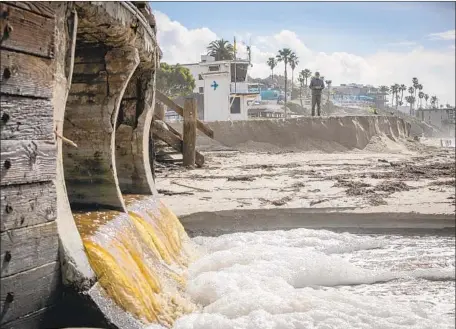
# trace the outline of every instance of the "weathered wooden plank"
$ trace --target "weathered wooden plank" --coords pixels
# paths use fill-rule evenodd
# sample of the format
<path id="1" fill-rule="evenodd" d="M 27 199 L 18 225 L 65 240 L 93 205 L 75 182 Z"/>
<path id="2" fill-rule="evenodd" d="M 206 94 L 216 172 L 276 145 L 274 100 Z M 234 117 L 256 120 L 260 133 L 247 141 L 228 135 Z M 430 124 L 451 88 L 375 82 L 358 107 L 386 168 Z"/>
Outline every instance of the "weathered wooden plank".
<path id="1" fill-rule="evenodd" d="M 53 129 L 53 107 L 51 101 L 46 99 L 33 99 L 6 95 L 1 97 L 0 102 L 0 134 L 2 140 L 51 140 L 54 138 Z"/>
<path id="2" fill-rule="evenodd" d="M 176 135 L 181 139 L 183 139 L 183 138 L 182 134 L 171 126 L 169 125 L 167 125 L 167 126 L 169 130 L 170 131 Z"/>
<path id="3" fill-rule="evenodd" d="M 182 139 L 172 133 L 168 130 L 166 128 L 166 124 L 163 122 L 158 120 L 154 120 L 152 123 L 152 127 L 151 131 L 155 137 L 163 141 L 174 149 L 178 151 L 180 153 L 182 153 L 182 143 L 183 143 Z"/>
<path id="4" fill-rule="evenodd" d="M 20 329 L 41 328 L 50 328 L 50 323 L 53 323 L 50 320 L 50 313 L 55 312 L 56 306 L 52 305 L 43 308 L 37 311 L 20 317 L 7 323 L 2 324 L 1 327 L 3 329 Z"/>
<path id="5" fill-rule="evenodd" d="M 21 8 L 48 18 L 53 18 L 55 14 L 54 10 L 46 2 L 28 1 L 22 1 L 18 2 L 18 1 L 13 2 L 9 1 L 6 1 L 5 3 L 16 7 Z"/>
<path id="6" fill-rule="evenodd" d="M 58 237 L 56 220 L 45 224 L 6 231 L 1 233 L 1 257 L 0 270 L 2 278 L 46 264 L 58 260 Z"/>
<path id="7" fill-rule="evenodd" d="M 181 139 L 182 139 L 182 134 L 175 129 L 171 126 L 167 124 L 163 121 L 165 116 L 164 112 L 164 108 L 162 104 L 156 103 L 156 107 L 159 106 L 160 106 L 158 111 L 159 112 L 154 114 L 154 120 L 159 120 L 164 122 L 169 130 L 170 131 L 176 135 Z M 159 113 L 162 111 L 163 108 L 163 113 Z M 163 117 L 163 119 L 160 118 Z"/>
<path id="8" fill-rule="evenodd" d="M 183 116 L 184 110 L 182 107 L 175 103 L 165 95 L 159 91 L 157 89 L 156 91 L 156 95 L 157 99 L 165 105 L 173 110 L 181 116 Z M 201 121 L 197 119 L 197 128 L 209 137 L 213 139 L 214 135 L 213 130 L 207 125 Z"/>
<path id="9" fill-rule="evenodd" d="M 3 279 L 1 280 L 0 307 L 0 324 L 6 323 L 45 307 L 56 303 L 62 290 L 59 262 L 55 261 L 44 265 Z"/>
<path id="10" fill-rule="evenodd" d="M 158 120 L 164 121 L 165 119 L 165 108 L 163 104 L 158 102 L 156 104 L 155 102 L 154 114 L 154 118 L 156 118 Z"/>
<path id="11" fill-rule="evenodd" d="M 195 165 L 196 147 L 196 134 L 197 112 L 197 108 L 196 99 L 192 98 L 185 99 L 184 108 L 183 141 L 183 148 L 182 152 L 183 156 L 183 165 L 188 167 L 192 167 Z"/>
<path id="12" fill-rule="evenodd" d="M 13 185 L 2 187 L 0 193 L 0 204 L 1 202 L 0 213 L 1 218 L 0 227 L 0 233 L 7 230 L 20 228 L 45 223 L 56 219 L 56 190 L 53 182 L 46 182 L 40 183 L 17 185 Z"/>
<path id="13" fill-rule="evenodd" d="M 54 57 L 55 20 L 18 7 L 7 4 L 0 4 L 0 12 L 3 13 L 7 12 L 7 16 L 4 22 L 4 26 L 8 25 L 12 29 L 7 38 L 4 38 L 0 48 L 18 51 L 45 57 L 50 58 Z"/>
<path id="14" fill-rule="evenodd" d="M 1 144 L 0 164 L 1 166 L 0 170 L 1 186 L 53 180 L 56 174 L 56 146 L 54 141 L 44 141 L 4 140 Z"/>
<path id="15" fill-rule="evenodd" d="M 2 50 L 0 55 L 1 59 L 0 66 L 0 86 L 2 94 L 6 94 L 44 98 L 52 98 L 53 76 L 53 71 L 52 60 L 31 55 L 14 52 L 6 50 Z"/>
<path id="16" fill-rule="evenodd" d="M 183 147 L 183 143 L 182 139 L 171 132 L 164 127 L 166 127 L 163 122 L 154 120 L 152 126 L 151 133 L 153 134 L 153 138 L 159 139 L 163 141 L 174 149 L 180 153 L 182 153 Z M 204 165 L 204 156 L 199 152 L 195 150 L 195 161 L 196 165 L 200 167 Z"/>

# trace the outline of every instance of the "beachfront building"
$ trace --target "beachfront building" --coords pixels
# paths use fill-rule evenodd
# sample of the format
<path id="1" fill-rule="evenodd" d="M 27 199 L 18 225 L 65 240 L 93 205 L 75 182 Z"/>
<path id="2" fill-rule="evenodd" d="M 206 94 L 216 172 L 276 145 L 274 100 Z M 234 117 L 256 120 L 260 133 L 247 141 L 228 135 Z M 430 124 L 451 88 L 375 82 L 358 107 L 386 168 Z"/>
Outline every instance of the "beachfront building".
<path id="1" fill-rule="evenodd" d="M 427 123 L 437 127 L 443 131 L 448 131 L 449 135 L 454 136 L 455 134 L 455 108 L 428 108 L 424 109 L 419 109 L 415 111 L 416 117 Z"/>
<path id="2" fill-rule="evenodd" d="M 375 106 L 376 108 L 383 109 L 387 100 L 386 94 L 381 92 L 376 88 L 371 85 L 366 85 L 351 83 L 349 84 L 342 84 L 339 86 L 332 86 L 332 100 L 336 105 L 343 106 L 349 106 L 364 107 Z"/>
<path id="3" fill-rule="evenodd" d="M 248 111 L 248 114 L 249 118 L 261 118 L 272 119 L 283 118 L 284 116 L 284 107 L 285 106 L 276 104 L 263 101 L 264 102 L 257 102 L 250 107 Z"/>
<path id="4" fill-rule="evenodd" d="M 260 85 L 256 83 L 248 83 L 247 78 L 247 73 L 250 66 L 249 61 L 240 59 L 231 61 L 229 60 L 217 61 L 211 56 L 202 54 L 200 63 L 184 64 L 182 66 L 188 68 L 194 77 L 196 82 L 194 92 L 203 95 L 203 106 L 198 106 L 199 118 L 204 121 L 248 120 L 248 109 L 253 101 L 260 101 Z"/>

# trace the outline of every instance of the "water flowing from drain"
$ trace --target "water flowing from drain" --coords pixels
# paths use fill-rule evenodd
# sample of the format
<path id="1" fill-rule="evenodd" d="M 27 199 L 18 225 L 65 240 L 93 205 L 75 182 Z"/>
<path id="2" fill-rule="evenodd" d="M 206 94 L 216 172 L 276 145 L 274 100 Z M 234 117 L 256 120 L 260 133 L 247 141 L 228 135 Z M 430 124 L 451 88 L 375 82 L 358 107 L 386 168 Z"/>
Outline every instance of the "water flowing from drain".
<path id="1" fill-rule="evenodd" d="M 134 203 L 128 215 L 112 212 L 75 215 L 92 266 L 97 274 L 100 283 L 117 304 L 143 322 L 147 328 L 205 329 L 252 328 L 276 329 L 315 328 L 454 328 L 454 294 L 455 286 L 454 237 L 400 237 L 396 239 L 390 236 L 371 237 L 302 229 L 287 231 L 236 233 L 215 237 L 197 237 L 190 240 L 175 215 L 163 205 L 150 199 Z"/>
<path id="2" fill-rule="evenodd" d="M 190 242 L 188 237 L 176 216 L 162 203 L 157 203 L 152 197 L 130 205 L 128 214 L 114 211 L 82 213 L 73 214 L 80 233 L 91 265 L 97 276 L 99 282 L 106 292 L 119 306 L 139 319 L 145 324 L 154 323 L 159 323 L 167 327 L 172 326 L 176 318 L 184 314 L 196 311 L 198 307 L 193 303 L 185 292 L 187 269 L 195 254 L 190 247 Z"/>

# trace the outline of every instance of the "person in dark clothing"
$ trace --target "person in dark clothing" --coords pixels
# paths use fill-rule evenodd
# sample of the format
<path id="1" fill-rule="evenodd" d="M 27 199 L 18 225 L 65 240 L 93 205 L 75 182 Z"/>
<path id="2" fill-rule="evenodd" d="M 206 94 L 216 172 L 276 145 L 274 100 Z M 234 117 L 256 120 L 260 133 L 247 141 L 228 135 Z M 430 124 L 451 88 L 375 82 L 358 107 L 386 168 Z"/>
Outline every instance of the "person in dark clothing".
<path id="1" fill-rule="evenodd" d="M 319 72 L 315 72 L 315 75 L 311 80 L 309 87 L 311 89 L 312 101 L 312 116 L 315 116 L 315 107 L 317 104 L 317 110 L 318 116 L 321 116 L 321 101 L 322 91 L 325 87 L 324 81 L 321 78 L 320 80 L 320 76 Z"/>

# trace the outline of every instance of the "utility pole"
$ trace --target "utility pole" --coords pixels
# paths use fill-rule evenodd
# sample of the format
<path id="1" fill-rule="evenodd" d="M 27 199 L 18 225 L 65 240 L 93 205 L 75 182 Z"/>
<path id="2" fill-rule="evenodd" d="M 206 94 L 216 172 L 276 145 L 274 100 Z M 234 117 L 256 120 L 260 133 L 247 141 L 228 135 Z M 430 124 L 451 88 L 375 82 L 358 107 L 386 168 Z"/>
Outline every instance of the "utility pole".
<path id="1" fill-rule="evenodd" d="M 236 45 L 236 39 L 234 36 L 234 44 L 233 48 L 234 52 L 234 71 L 235 87 L 235 98 L 237 95 L 237 77 L 236 60 L 236 50 L 237 52 Z"/>

